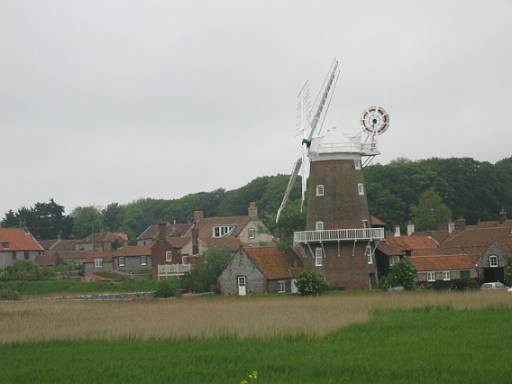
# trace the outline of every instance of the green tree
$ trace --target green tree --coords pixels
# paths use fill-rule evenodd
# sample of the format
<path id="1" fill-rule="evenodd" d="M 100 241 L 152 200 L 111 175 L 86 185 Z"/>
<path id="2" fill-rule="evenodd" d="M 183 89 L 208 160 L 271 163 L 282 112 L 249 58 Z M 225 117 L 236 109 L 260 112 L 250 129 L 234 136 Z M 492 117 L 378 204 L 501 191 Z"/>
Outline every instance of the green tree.
<path id="1" fill-rule="evenodd" d="M 297 277 L 296 283 L 298 291 L 301 296 L 308 296 L 306 295 L 315 296 L 319 295 L 323 292 L 328 289 L 328 284 L 324 277 L 312 272 L 308 271 L 304 271 Z"/>
<path id="2" fill-rule="evenodd" d="M 209 245 L 205 253 L 202 258 L 192 264 L 191 274 L 185 279 L 184 285 L 196 292 L 201 292 L 218 291 L 217 283 L 217 279 L 225 268 L 226 268 L 232 257 L 232 251 L 228 248 Z"/>
<path id="3" fill-rule="evenodd" d="M 14 211 L 13 210 L 9 210 L 5 215 L 1 222 L 1 227 L 7 228 L 12 227 L 17 227 L 19 226 L 19 222 L 17 217 Z"/>
<path id="4" fill-rule="evenodd" d="M 73 219 L 73 233 L 76 238 L 83 238 L 87 236 L 93 232 L 99 232 L 101 229 L 103 220 L 99 209 L 93 206 L 86 207 L 79 207 L 75 208 L 71 214 L 71 216 Z"/>
<path id="5" fill-rule="evenodd" d="M 444 203 L 440 195 L 435 192 L 434 189 L 430 188 L 421 194 L 418 204 L 411 206 L 411 211 L 415 222 L 419 230 L 430 230 L 437 229 L 441 223 L 446 223 L 449 218 L 451 218 L 451 211 Z"/>
<path id="6" fill-rule="evenodd" d="M 417 273 L 416 269 L 408 257 L 405 257 L 397 263 L 393 265 L 389 273 L 385 277 L 381 283 L 383 287 L 387 288 L 392 287 L 402 286 L 407 290 L 411 290 L 415 289 L 416 285 L 416 279 Z"/>
<path id="7" fill-rule="evenodd" d="M 512 256 L 510 256 L 506 258 L 505 277 L 505 284 L 509 286 L 512 286 Z"/>
<path id="8" fill-rule="evenodd" d="M 122 207 L 120 207 L 118 203 L 111 203 L 104 208 L 101 212 L 103 219 L 103 225 L 106 230 L 115 232 L 119 230 L 121 225 L 122 219 Z"/>

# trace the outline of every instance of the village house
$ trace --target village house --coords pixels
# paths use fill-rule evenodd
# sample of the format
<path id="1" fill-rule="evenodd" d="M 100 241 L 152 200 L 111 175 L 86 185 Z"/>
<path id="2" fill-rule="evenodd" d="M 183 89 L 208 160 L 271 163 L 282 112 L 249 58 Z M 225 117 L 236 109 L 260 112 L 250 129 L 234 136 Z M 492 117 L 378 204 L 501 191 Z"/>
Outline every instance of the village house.
<path id="1" fill-rule="evenodd" d="M 121 274 L 136 274 L 147 268 L 152 268 L 152 258 L 151 247 L 147 246 L 126 246 L 114 251 L 107 252 L 101 251 L 91 251 L 87 253 L 84 262 L 84 275 L 91 275 L 100 272 L 113 272 Z"/>
<path id="2" fill-rule="evenodd" d="M 0 228 L 0 268 L 5 268 L 13 265 L 18 260 L 30 260 L 34 261 L 44 253 L 44 249 L 40 243 L 35 239 L 27 229 L 21 228 Z"/>
<path id="3" fill-rule="evenodd" d="M 472 257 L 467 255 L 461 255 L 457 254 L 453 255 L 435 254 L 424 256 L 413 256 L 409 258 L 417 270 L 417 281 L 419 286 L 424 287 L 450 287 L 453 280 L 466 279 L 477 279 L 478 277 L 476 268 Z"/>
<path id="4" fill-rule="evenodd" d="M 77 250 L 77 245 L 82 241 L 72 239 L 68 240 L 60 239 L 55 239 L 51 240 L 44 240 L 40 242 L 43 247 L 45 252 L 36 259 L 36 261 L 41 267 L 52 266 L 70 263 L 81 265 L 85 262 L 85 258 L 89 251 Z"/>
<path id="5" fill-rule="evenodd" d="M 184 238 L 168 236 L 167 223 L 159 223 L 158 230 L 158 237 L 152 241 L 151 250 L 152 257 L 153 277 L 156 279 L 165 279 L 178 277 L 190 272 L 191 267 L 189 263 L 198 258 L 198 256 L 190 255 L 185 256 L 181 254 L 181 250 L 184 244 L 190 241 L 188 238 Z M 197 235 L 193 237 L 197 240 Z M 193 247 L 197 250 L 197 245 Z"/>
<path id="6" fill-rule="evenodd" d="M 267 246 L 246 246 L 242 247 L 236 252 L 228 265 L 218 278 L 218 283 L 222 294 L 230 294 L 244 296 L 250 293 L 297 293 L 297 288 L 294 282 L 302 270 L 302 261 L 291 251 L 288 253 L 280 251 L 274 244 Z"/>
<path id="7" fill-rule="evenodd" d="M 94 251 L 105 252 L 112 251 L 117 249 L 128 245 L 128 234 L 121 232 L 101 232 L 97 233 L 93 233 L 82 240 L 76 241 L 76 245 L 75 250 L 80 251 Z"/>

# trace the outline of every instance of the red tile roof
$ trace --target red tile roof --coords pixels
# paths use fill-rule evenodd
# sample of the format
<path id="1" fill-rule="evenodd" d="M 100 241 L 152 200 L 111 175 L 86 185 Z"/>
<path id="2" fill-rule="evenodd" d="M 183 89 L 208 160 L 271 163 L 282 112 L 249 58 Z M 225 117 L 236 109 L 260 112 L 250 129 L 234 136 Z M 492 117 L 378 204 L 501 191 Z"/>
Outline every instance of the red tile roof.
<path id="1" fill-rule="evenodd" d="M 149 256 L 152 254 L 151 250 L 151 246 L 147 245 L 143 246 L 126 246 L 119 249 L 113 252 L 113 257 L 123 257 L 144 256 Z"/>
<path id="2" fill-rule="evenodd" d="M 385 222 L 383 221 L 379 218 L 375 216 L 371 216 L 370 218 L 372 227 L 373 226 L 385 226 Z"/>
<path id="3" fill-rule="evenodd" d="M 276 279 L 297 277 L 302 270 L 302 268 L 295 266 L 293 260 L 293 256 L 279 250 L 276 246 L 260 247 L 248 247 L 250 246 L 242 248 L 245 253 L 252 259 L 258 269 L 264 274 L 267 279 Z"/>
<path id="4" fill-rule="evenodd" d="M 121 241 L 128 241 L 128 236 L 126 233 L 120 232 L 98 232 L 100 233 L 95 233 L 88 236 L 81 242 L 86 243 L 91 243 L 94 235 L 94 241 L 97 242 L 112 242 L 116 240 Z"/>
<path id="5" fill-rule="evenodd" d="M 44 249 L 40 243 L 28 232 L 23 229 L 19 228 L 0 228 L 0 251 L 43 251 Z M 1 243 L 8 242 L 7 247 L 3 247 Z"/>
<path id="6" fill-rule="evenodd" d="M 508 227 L 503 227 L 483 228 L 475 227 L 473 228 L 468 228 L 455 236 L 441 245 L 440 250 L 441 253 L 450 254 L 465 254 L 473 256 L 475 259 L 481 256 L 493 243 L 506 241 L 512 237 L 511 233 L 512 229 Z"/>
<path id="7" fill-rule="evenodd" d="M 193 225 L 190 223 L 176 224 L 166 223 L 167 232 L 167 236 L 171 236 L 176 237 L 184 236 L 189 230 Z M 159 229 L 158 228 L 158 224 L 150 224 L 137 238 L 137 240 L 144 240 L 151 239 L 155 240 L 158 236 Z"/>
<path id="8" fill-rule="evenodd" d="M 438 255 L 418 256 L 413 256 L 409 258 L 419 272 L 424 271 L 460 270 L 475 269 L 475 264 L 473 258 L 468 255 L 444 255 L 436 254 Z"/>
<path id="9" fill-rule="evenodd" d="M 388 255 L 401 255 L 406 251 L 410 251 L 414 254 L 416 252 L 420 252 L 423 250 L 429 250 L 429 253 L 433 253 L 430 250 L 438 248 L 439 244 L 432 238 L 430 236 L 418 234 L 414 234 L 410 236 L 400 236 L 396 237 L 393 235 L 389 235 L 382 241 L 378 245 L 378 249 L 382 252 Z"/>
<path id="10" fill-rule="evenodd" d="M 112 252 L 105 252 L 90 251 L 85 255 L 85 259 L 84 262 L 86 263 L 90 263 L 94 262 L 94 259 L 99 258 L 103 258 L 105 262 L 106 261 L 111 261 L 114 253 Z"/>

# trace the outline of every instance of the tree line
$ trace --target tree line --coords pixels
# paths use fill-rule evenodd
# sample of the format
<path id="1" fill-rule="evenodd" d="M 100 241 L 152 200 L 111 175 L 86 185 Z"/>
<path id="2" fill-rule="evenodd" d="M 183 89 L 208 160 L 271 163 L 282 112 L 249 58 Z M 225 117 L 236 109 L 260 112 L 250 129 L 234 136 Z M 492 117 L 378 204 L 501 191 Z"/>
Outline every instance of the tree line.
<path id="1" fill-rule="evenodd" d="M 398 159 L 386 165 L 376 164 L 364 168 L 367 195 L 371 214 L 385 221 L 388 228 L 414 220 L 420 224 L 421 229 L 429 229 L 450 218 L 465 217 L 469 224 L 482 220 L 496 219 L 502 207 L 512 213 L 512 156 L 493 164 L 468 158 L 432 159 L 414 161 Z M 112 203 L 103 208 L 93 206 L 77 207 L 67 216 L 64 208 L 52 199 L 48 202 L 39 202 L 32 206 L 8 211 L 1 222 L 2 227 L 14 227 L 25 225 L 38 239 L 67 238 L 82 238 L 94 231 L 106 230 L 127 232 L 132 242 L 149 224 L 162 220 L 188 223 L 192 218 L 193 209 L 202 208 L 206 217 L 215 216 L 246 215 L 249 202 L 255 201 L 262 219 L 273 233 L 285 238 L 295 230 L 304 228 L 305 216 L 301 209 L 300 179 L 296 181 L 287 206 L 278 225 L 273 222 L 288 181 L 288 175 L 277 175 L 256 178 L 243 187 L 227 191 L 221 188 L 212 191 L 191 194 L 175 199 L 159 199 L 145 198 L 125 204 Z"/>

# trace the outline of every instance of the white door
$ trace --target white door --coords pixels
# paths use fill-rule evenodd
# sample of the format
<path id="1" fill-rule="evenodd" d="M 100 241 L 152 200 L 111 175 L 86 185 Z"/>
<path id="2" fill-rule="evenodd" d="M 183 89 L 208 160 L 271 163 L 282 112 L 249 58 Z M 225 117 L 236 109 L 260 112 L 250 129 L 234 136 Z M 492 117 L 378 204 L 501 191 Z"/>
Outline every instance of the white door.
<path id="1" fill-rule="evenodd" d="M 291 282 L 291 293 L 294 294 L 298 293 L 298 289 L 296 283 L 296 279 L 292 279 Z"/>
<path id="2" fill-rule="evenodd" d="M 238 291 L 238 295 L 241 296 L 245 296 L 246 294 L 246 285 L 247 281 L 246 276 L 238 276 L 237 279 Z"/>

